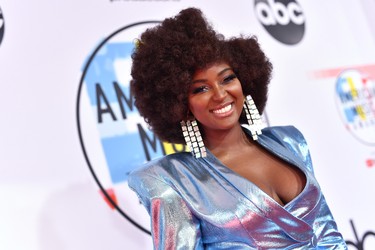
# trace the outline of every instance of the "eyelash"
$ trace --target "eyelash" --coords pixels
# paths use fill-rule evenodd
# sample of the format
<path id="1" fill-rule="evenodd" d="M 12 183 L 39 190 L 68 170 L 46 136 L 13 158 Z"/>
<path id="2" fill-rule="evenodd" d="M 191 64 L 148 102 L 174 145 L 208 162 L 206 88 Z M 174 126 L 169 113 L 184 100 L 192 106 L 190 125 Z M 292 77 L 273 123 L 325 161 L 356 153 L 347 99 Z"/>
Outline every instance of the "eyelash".
<path id="1" fill-rule="evenodd" d="M 223 82 L 224 84 L 228 83 L 237 78 L 238 77 L 234 74 L 229 75 L 228 77 L 224 78 Z"/>
<path id="2" fill-rule="evenodd" d="M 221 84 L 224 85 L 229 84 L 233 80 L 237 78 L 238 77 L 234 74 L 232 74 L 224 78 Z M 206 90 L 207 88 L 207 86 L 201 86 L 199 87 L 198 87 L 192 90 L 192 94 L 197 94 L 202 92 Z"/>
<path id="3" fill-rule="evenodd" d="M 195 88 L 192 90 L 192 94 L 197 94 L 202 92 L 206 90 L 204 89 L 208 88 L 205 86 L 202 86 Z"/>

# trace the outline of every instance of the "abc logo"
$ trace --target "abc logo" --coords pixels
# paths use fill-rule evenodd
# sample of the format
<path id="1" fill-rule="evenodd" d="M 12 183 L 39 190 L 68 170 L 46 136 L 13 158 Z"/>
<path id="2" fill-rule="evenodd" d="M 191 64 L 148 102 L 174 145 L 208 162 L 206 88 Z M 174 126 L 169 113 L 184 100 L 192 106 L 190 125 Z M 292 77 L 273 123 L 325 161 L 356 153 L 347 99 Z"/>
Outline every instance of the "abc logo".
<path id="1" fill-rule="evenodd" d="M 295 1 L 291 0 L 255 0 L 255 13 L 258 19 L 266 30 L 270 33 L 270 35 L 279 41 L 285 44 L 292 45 L 299 43 L 302 39 L 304 34 L 305 28 L 305 17 L 303 13 L 302 9 L 299 4 Z"/>

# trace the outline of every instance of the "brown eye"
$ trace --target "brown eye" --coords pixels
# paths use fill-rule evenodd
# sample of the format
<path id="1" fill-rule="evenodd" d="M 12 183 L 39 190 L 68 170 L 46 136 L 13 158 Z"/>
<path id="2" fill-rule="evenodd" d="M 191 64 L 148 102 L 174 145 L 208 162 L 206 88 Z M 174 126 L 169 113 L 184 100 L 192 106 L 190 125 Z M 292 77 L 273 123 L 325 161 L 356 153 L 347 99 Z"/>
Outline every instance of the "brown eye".
<path id="1" fill-rule="evenodd" d="M 223 82 L 222 83 L 222 84 L 226 84 L 229 83 L 233 80 L 237 78 L 238 77 L 234 74 L 232 74 L 224 78 Z"/>
<path id="2" fill-rule="evenodd" d="M 206 86 L 199 86 L 201 87 L 197 87 L 192 90 L 192 94 L 196 94 L 204 92 L 208 89 L 207 88 Z"/>

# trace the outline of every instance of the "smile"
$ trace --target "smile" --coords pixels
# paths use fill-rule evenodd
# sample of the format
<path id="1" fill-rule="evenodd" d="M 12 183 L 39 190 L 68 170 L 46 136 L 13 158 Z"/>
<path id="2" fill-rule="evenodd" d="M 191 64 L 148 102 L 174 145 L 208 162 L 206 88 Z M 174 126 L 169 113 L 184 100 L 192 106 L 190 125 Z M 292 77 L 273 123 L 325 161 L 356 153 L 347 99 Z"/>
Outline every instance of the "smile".
<path id="1" fill-rule="evenodd" d="M 224 114 L 228 112 L 232 109 L 232 104 L 230 104 L 222 108 L 211 111 L 216 114 Z"/>

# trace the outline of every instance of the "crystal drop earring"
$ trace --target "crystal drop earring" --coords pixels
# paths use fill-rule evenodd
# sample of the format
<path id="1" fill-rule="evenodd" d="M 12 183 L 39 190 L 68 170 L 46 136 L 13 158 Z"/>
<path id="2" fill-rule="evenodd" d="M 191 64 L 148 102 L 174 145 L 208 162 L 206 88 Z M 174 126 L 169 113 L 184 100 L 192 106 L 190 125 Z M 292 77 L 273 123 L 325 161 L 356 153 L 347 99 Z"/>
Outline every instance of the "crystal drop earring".
<path id="1" fill-rule="evenodd" d="M 244 108 L 250 131 L 251 131 L 253 140 L 257 140 L 258 139 L 258 135 L 262 134 L 261 130 L 263 127 L 263 123 L 261 117 L 252 97 L 249 95 L 245 97 L 244 106 Z"/>
<path id="2" fill-rule="evenodd" d="M 190 149 L 192 155 L 196 158 L 206 157 L 207 153 L 206 154 L 206 149 L 203 142 L 203 139 L 199 130 L 199 128 L 196 120 L 195 119 L 193 120 L 181 121 L 181 126 L 183 134 L 186 144 Z"/>

